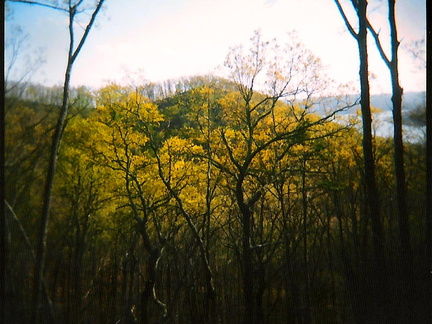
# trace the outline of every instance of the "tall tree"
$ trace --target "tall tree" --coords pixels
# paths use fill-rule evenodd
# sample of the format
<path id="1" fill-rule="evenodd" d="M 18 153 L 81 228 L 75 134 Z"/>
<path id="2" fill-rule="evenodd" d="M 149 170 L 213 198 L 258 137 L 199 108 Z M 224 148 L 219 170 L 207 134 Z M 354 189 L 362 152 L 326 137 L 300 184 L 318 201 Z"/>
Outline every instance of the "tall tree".
<path id="1" fill-rule="evenodd" d="M 159 177 L 170 194 L 176 202 L 180 212 L 191 231 L 199 250 L 199 251 L 204 273 L 206 285 L 206 301 L 209 309 L 206 313 L 206 322 L 211 320 L 209 317 L 212 307 L 213 310 L 216 297 L 216 293 L 215 289 L 212 269 L 209 260 L 209 256 L 208 249 L 206 249 L 206 241 L 200 234 L 199 229 L 194 221 L 192 216 L 188 211 L 183 200 L 180 195 L 181 189 L 176 188 L 172 183 L 171 175 L 171 171 L 165 172 L 164 166 L 157 148 L 154 144 L 154 136 L 148 133 L 149 137 L 151 136 L 153 143 L 150 145 L 157 161 L 158 171 Z M 167 140 L 167 150 L 170 157 L 167 170 L 176 169 L 172 166 L 170 146 Z M 182 184 L 182 189 L 186 186 Z M 188 144 L 183 147 L 188 147 Z M 167 177 L 165 173 L 169 174 Z M 173 139 L 176 140 L 175 136 Z"/>
<path id="2" fill-rule="evenodd" d="M 4 213 L 0 217 L 0 249 L 1 253 L 0 262 L 0 299 L 3 301 L 5 300 L 6 290 L 5 286 L 6 272 L 6 260 L 7 262 L 6 253 L 6 219 Z M 0 210 L 3 211 L 5 210 L 4 195 L 4 163 L 5 159 L 4 150 L 5 145 L 4 140 L 5 131 L 4 130 L 5 123 L 4 122 L 4 98 L 0 108 L 0 181 L 1 185 L 0 198 Z M 5 322 L 5 304 L 6 303 L 2 302 L 0 306 L 0 322 Z M 0 17 L 4 22 L 5 15 L 3 9 Z M 5 82 L 3 81 L 2 85 L 3 89 L 4 94 L 6 89 Z M 2 71 L 2 80 L 5 80 L 4 75 L 4 68 Z M 4 59 L 4 51 L 2 55 Z M 3 32 L 4 30 L 4 23 L 3 25 Z"/>
<path id="3" fill-rule="evenodd" d="M 367 0 L 351 0 L 352 5 L 357 16 L 358 22 L 358 29 L 357 33 L 349 20 L 339 0 L 334 0 L 337 7 L 349 32 L 357 42 L 360 62 L 359 72 L 360 80 L 362 124 L 363 134 L 362 146 L 363 144 L 364 175 L 365 187 L 368 213 L 371 220 L 374 252 L 373 269 L 374 282 L 371 284 L 380 300 L 375 304 L 376 310 L 373 315 L 378 323 L 380 320 L 385 322 L 385 310 L 381 308 L 386 307 L 385 302 L 385 296 L 387 293 L 387 286 L 386 260 L 384 250 L 384 235 L 380 212 L 380 205 L 375 173 L 375 165 L 373 149 L 372 124 L 372 120 L 370 104 L 370 89 L 368 76 L 369 72 L 368 63 L 367 32 L 368 25 L 367 14 Z"/>
<path id="4" fill-rule="evenodd" d="M 241 47 L 233 48 L 227 56 L 226 65 L 230 70 L 232 78 L 237 87 L 237 93 L 231 94 L 220 100 L 224 108 L 224 118 L 228 127 L 219 127 L 220 140 L 217 158 L 212 158 L 212 163 L 228 177 L 239 215 L 241 241 L 240 256 L 242 267 L 244 303 L 244 323 L 263 323 L 265 319 L 262 307 L 263 285 L 258 281 L 263 280 L 264 270 L 258 262 L 261 245 L 257 240 L 257 221 L 256 217 L 257 203 L 266 195 L 269 185 L 276 181 L 279 175 L 266 173 L 266 169 L 274 170 L 276 164 L 286 157 L 291 148 L 298 144 L 313 140 L 324 135 L 310 135 L 315 128 L 324 124 L 335 115 L 335 111 L 321 118 L 317 118 L 311 115 L 308 109 L 313 103 L 312 96 L 323 86 L 321 76 L 319 60 L 292 37 L 290 44 L 285 47 L 279 47 L 275 41 L 263 41 L 258 31 L 251 39 L 251 47 L 245 51 Z M 290 105 L 283 105 L 278 101 L 283 98 L 289 99 Z M 268 86 L 264 95 L 256 90 L 260 87 Z M 296 100 L 299 94 L 304 95 L 305 100 Z M 269 161 L 270 165 L 263 166 L 263 161 Z"/>
<path id="5" fill-rule="evenodd" d="M 71 75 L 74 64 L 87 38 L 99 12 L 105 0 L 99 0 L 83 33 L 77 45 L 75 45 L 75 28 L 74 26 L 76 17 L 79 13 L 84 0 L 68 1 L 67 6 L 58 6 L 55 4 L 33 1 L 17 0 L 8 0 L 12 2 L 24 3 L 46 7 L 68 13 L 69 47 L 67 58 L 67 63 L 64 80 L 63 89 L 63 96 L 61 109 L 52 139 L 51 151 L 45 186 L 45 190 L 40 225 L 40 230 L 36 250 L 36 258 L 34 274 L 34 287 L 31 323 L 37 323 L 39 316 L 41 290 L 46 250 L 46 240 L 51 203 L 54 179 L 58 154 L 68 112 L 69 104 L 69 92 Z"/>
<path id="6" fill-rule="evenodd" d="M 427 55 L 427 73 L 427 86 L 426 109 L 426 167 L 427 171 L 426 184 L 426 200 L 427 204 L 426 209 L 426 263 L 426 272 L 429 276 L 429 270 L 432 269 L 432 69 L 429 68 L 432 66 L 432 55 Z M 427 14 L 427 53 L 432 53 L 432 22 L 431 18 L 432 10 L 432 6 L 430 2 L 426 0 Z M 432 292 L 432 285 L 430 280 L 428 280 L 428 295 L 430 296 Z"/>
<path id="7" fill-rule="evenodd" d="M 140 131 L 140 127 L 146 127 L 150 128 L 157 127 L 162 118 L 155 105 L 151 103 L 137 91 L 133 91 L 113 85 L 100 90 L 97 109 L 98 127 L 95 131 L 102 140 L 100 145 L 95 145 L 94 152 L 102 161 L 97 162 L 105 165 L 119 175 L 123 182 L 122 186 L 124 191 L 124 203 L 136 223 L 137 232 L 141 235 L 143 246 L 148 255 L 146 266 L 147 276 L 143 290 L 140 294 L 141 304 L 139 311 L 142 323 L 150 323 L 150 302 L 154 301 L 160 310 L 161 318 L 166 319 L 169 315 L 167 305 L 157 298 L 156 290 L 159 275 L 158 264 L 170 234 L 169 231 L 162 231 L 162 220 L 158 221 L 161 207 L 167 204 L 169 200 L 162 190 L 156 190 L 157 194 L 149 193 L 149 188 L 157 188 L 157 174 L 152 171 L 152 162 L 145 150 L 145 146 L 148 141 L 147 136 Z M 133 319 L 132 301 L 129 297 L 126 303 L 124 313 L 125 318 Z M 131 279 L 134 274 L 132 268 Z"/>
<path id="8" fill-rule="evenodd" d="M 373 36 L 382 59 L 389 69 L 392 87 L 392 96 L 391 98 L 393 107 L 392 111 L 393 115 L 394 141 L 393 140 L 394 150 L 394 158 L 396 185 L 396 194 L 397 198 L 399 231 L 401 268 L 406 281 L 405 291 L 412 286 L 413 267 L 412 269 L 412 251 L 410 235 L 409 216 L 407 201 L 407 193 L 404 163 L 404 151 L 402 121 L 402 108 L 403 90 L 399 81 L 398 51 L 400 43 L 398 39 L 395 8 L 396 0 L 388 0 L 388 20 L 390 28 L 390 48 L 391 52 L 390 59 L 385 52 L 378 34 L 368 21 L 368 28 Z M 412 308 L 407 306 L 407 310 Z"/>
<path id="9" fill-rule="evenodd" d="M 6 35 L 4 40 L 5 48 L 2 54 L 5 62 L 5 69 L 2 70 L 3 76 L 3 88 L 4 100 L 0 110 L 1 121 L 0 128 L 1 132 L 0 136 L 1 140 L 0 145 L 0 163 L 1 167 L 0 180 L 2 187 L 0 206 L 0 210 L 6 210 L 2 204 L 12 208 L 9 204 L 6 189 L 7 172 L 5 166 L 7 158 L 6 149 L 5 136 L 7 132 L 5 129 L 5 122 L 6 116 L 11 110 L 18 109 L 17 103 L 22 97 L 24 91 L 28 85 L 30 79 L 34 72 L 42 66 L 43 60 L 39 54 L 36 58 L 29 57 L 27 51 L 28 49 L 27 36 L 19 26 L 11 26 L 12 35 Z M 7 277 L 11 270 L 11 266 L 6 260 L 11 257 L 10 252 L 9 237 L 6 214 L 0 218 L 0 228 L 5 231 L 0 235 L 2 244 L 0 248 L 4 261 L 0 261 L 1 267 L 1 279 L 6 278 L 0 284 L 2 290 L 6 297 L 8 293 L 6 285 L 13 285 L 13 280 Z M 9 320 L 8 316 L 12 313 L 11 308 L 2 303 L 0 315 L 0 322 Z M 7 7 L 2 12 L 3 22 L 13 16 Z M 24 68 L 19 68 L 18 61 L 25 61 Z M 14 81 L 10 80 L 13 73 Z M 7 296 L 5 300 L 11 300 Z M 15 212 L 11 209 L 10 212 Z"/>

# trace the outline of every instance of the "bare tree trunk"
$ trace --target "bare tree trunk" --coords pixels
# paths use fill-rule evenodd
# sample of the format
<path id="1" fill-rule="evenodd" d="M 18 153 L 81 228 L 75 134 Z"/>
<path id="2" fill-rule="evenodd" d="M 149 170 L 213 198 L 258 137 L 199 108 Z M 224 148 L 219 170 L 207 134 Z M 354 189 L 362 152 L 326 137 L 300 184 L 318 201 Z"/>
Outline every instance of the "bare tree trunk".
<path id="1" fill-rule="evenodd" d="M 5 199 L 4 185 L 2 185 L 0 195 L 0 209 L 2 213 L 2 216 L 0 216 L 0 251 L 2 252 L 0 258 L 0 300 L 4 301 L 6 296 L 6 292 L 5 283 L 7 267 L 7 256 L 6 235 L 7 235 L 5 214 L 3 211 L 5 210 L 5 206 L 4 197 Z M 4 95 L 3 96 L 3 101 L 0 108 L 0 114 L 1 116 L 0 121 L 0 183 L 3 184 L 5 183 L 5 175 L 4 170 L 5 154 L 4 156 L 5 148 L 5 125 L 4 118 L 5 114 Z M 0 306 L 0 322 L 4 322 L 6 318 L 5 302 L 2 302 Z M 5 9 L 3 9 L 1 14 L 2 22 L 5 18 Z M 5 82 L 3 81 L 3 94 L 6 91 Z M 4 68 L 3 71 L 3 79 L 5 81 L 4 74 Z M 4 60 L 4 50 L 2 53 Z"/>
<path id="2" fill-rule="evenodd" d="M 145 248 L 149 254 L 149 256 L 146 267 L 147 267 L 147 278 L 143 292 L 141 294 L 141 307 L 142 315 L 141 322 L 144 324 L 151 323 L 149 316 L 149 309 L 150 301 L 154 300 L 157 305 L 161 308 L 162 312 L 162 319 L 166 320 L 168 317 L 168 310 L 166 305 L 157 298 L 155 289 L 157 280 L 158 263 L 162 255 L 163 250 L 163 246 L 159 246 L 157 243 L 155 244 L 152 243 L 145 227 L 145 224 L 140 224 L 140 231 L 143 242 Z"/>
<path id="3" fill-rule="evenodd" d="M 243 200 L 243 194 L 240 183 L 236 191 L 237 201 L 241 210 L 242 228 L 242 250 L 243 272 L 243 290 L 245 307 L 244 312 L 244 323 L 247 324 L 255 323 L 256 318 L 255 313 L 256 311 L 254 299 L 254 282 L 255 284 L 254 275 L 254 269 L 251 242 L 251 229 L 252 217 L 250 208 Z"/>
<path id="4" fill-rule="evenodd" d="M 412 300 L 411 296 L 413 287 L 413 268 L 412 251 L 410 235 L 409 216 L 407 202 L 407 196 L 406 181 L 404 165 L 404 150 L 403 139 L 402 116 L 402 104 L 403 90 L 399 82 L 398 59 L 398 50 L 400 43 L 398 39 L 395 10 L 396 0 L 388 0 L 388 19 L 390 28 L 391 58 L 387 57 L 384 51 L 378 35 L 368 21 L 368 27 L 374 38 L 381 57 L 386 64 L 390 72 L 392 88 L 393 119 L 394 133 L 394 160 L 396 184 L 396 190 L 398 209 L 398 217 L 400 248 L 400 258 L 401 272 L 403 283 L 403 290 L 404 296 L 402 296 L 401 305 L 397 306 L 403 311 L 404 320 L 409 322 L 414 308 L 410 304 Z"/>
<path id="5" fill-rule="evenodd" d="M 390 67 L 392 86 L 392 92 L 394 135 L 394 159 L 396 183 L 396 193 L 398 209 L 398 223 L 399 229 L 400 251 L 399 255 L 401 270 L 401 284 L 402 293 L 399 304 L 395 306 L 401 310 L 401 314 L 403 321 L 408 322 L 413 318 L 411 315 L 414 310 L 412 304 L 413 280 L 413 267 L 409 220 L 406 193 L 406 185 L 404 163 L 404 152 L 402 122 L 402 100 L 403 90 L 400 85 L 398 80 L 397 49 L 399 43 L 396 37 L 396 26 L 394 20 L 394 0 L 388 0 L 392 4 L 393 16 L 393 21 L 391 21 L 391 27 L 392 59 Z"/>
<path id="6" fill-rule="evenodd" d="M 46 240 L 53 188 L 54 178 L 59 150 L 69 106 L 69 95 L 70 81 L 73 65 L 90 31 L 98 13 L 102 6 L 104 0 L 99 1 L 79 43 L 75 50 L 74 39 L 74 19 L 77 13 L 78 6 L 82 4 L 83 0 L 79 0 L 74 6 L 69 0 L 69 6 L 68 10 L 69 18 L 69 33 L 70 39 L 68 57 L 63 89 L 63 99 L 60 114 L 53 136 L 47 176 L 45 186 L 43 206 L 40 224 L 39 233 L 36 251 L 36 258 L 34 270 L 34 285 L 31 320 L 31 323 L 35 324 L 38 322 L 40 303 L 41 288 L 42 284 L 46 250 Z"/>
<path id="7" fill-rule="evenodd" d="M 301 173 L 302 185 L 301 189 L 302 191 L 302 200 L 303 232 L 303 263 L 304 269 L 305 291 L 305 302 L 303 318 L 305 324 L 311 323 L 311 318 L 310 295 L 310 278 L 309 267 L 308 244 L 308 222 L 308 195 L 306 185 L 306 161 L 307 157 L 303 155 L 302 162 L 302 169 Z"/>
<path id="8" fill-rule="evenodd" d="M 368 77 L 368 71 L 367 29 L 369 25 L 367 19 L 367 0 L 351 0 L 353 6 L 357 14 L 359 25 L 357 34 L 354 30 L 343 10 L 338 0 L 334 0 L 351 35 L 356 39 L 358 46 L 360 62 L 359 72 L 360 80 L 362 121 L 363 137 L 362 144 L 363 148 L 364 168 L 365 186 L 367 211 L 371 221 L 373 245 L 372 280 L 372 286 L 373 292 L 377 298 L 376 302 L 371 303 L 372 308 L 370 319 L 379 323 L 387 321 L 386 316 L 387 311 L 386 298 L 388 288 L 387 279 L 387 271 L 386 260 L 384 250 L 384 235 L 381 221 L 379 197 L 376 183 L 375 170 L 375 164 L 373 150 L 372 119 L 370 105 L 370 89 Z"/>
<path id="9" fill-rule="evenodd" d="M 427 280 L 427 289 L 426 296 L 430 297 L 432 294 L 432 285 L 431 274 L 430 272 L 432 268 L 432 67 L 432 55 L 429 53 L 432 53 L 432 20 L 431 16 L 432 12 L 432 4 L 426 0 L 427 14 L 427 52 L 429 55 L 426 55 L 427 65 L 427 81 L 426 104 L 426 184 L 426 261 L 425 271 Z M 430 310 L 426 316 L 432 316 L 431 311 Z"/>
<path id="10" fill-rule="evenodd" d="M 260 197 L 261 193 L 260 191 L 246 201 L 245 200 L 243 188 L 243 183 L 246 172 L 246 167 L 240 168 L 235 190 L 236 201 L 241 213 L 242 239 L 242 250 L 241 257 L 243 264 L 243 283 L 244 309 L 244 323 L 249 324 L 253 323 L 258 324 L 263 324 L 263 319 L 258 315 L 262 314 L 262 303 L 256 303 L 258 294 L 256 285 L 257 281 L 255 277 L 257 273 L 253 258 L 252 236 L 253 216 L 253 207 Z"/>
<path id="11" fill-rule="evenodd" d="M 34 289 L 32 318 L 31 323 L 37 323 L 38 314 L 40 305 L 39 305 L 41 286 L 41 281 L 43 276 L 43 272 L 46 250 L 46 240 L 52 193 L 55 172 L 59 148 L 65 121 L 67 115 L 70 74 L 72 66 L 70 62 L 68 62 L 65 78 L 63 99 L 62 110 L 53 137 L 53 141 L 51 149 L 51 153 L 49 163 L 48 172 L 45 185 L 45 190 L 42 215 L 40 224 L 38 240 L 36 252 L 36 258 L 34 274 Z"/>
<path id="12" fill-rule="evenodd" d="M 378 298 L 376 302 L 373 306 L 376 308 L 374 316 L 377 322 L 386 322 L 385 315 L 385 298 L 387 294 L 387 287 L 386 280 L 387 273 L 386 260 L 384 250 L 384 235 L 381 221 L 379 197 L 376 183 L 375 166 L 373 151 L 372 122 L 370 103 L 370 92 L 368 76 L 367 28 L 366 12 L 367 8 L 367 0 L 360 0 L 358 6 L 359 26 L 358 42 L 360 61 L 360 71 L 359 71 L 361 87 L 361 105 L 363 128 L 363 148 L 366 195 L 368 211 L 371 221 L 374 253 L 373 262 L 373 279 L 374 289 Z"/>
<path id="13" fill-rule="evenodd" d="M 375 39 L 379 51 L 382 58 L 386 64 L 390 72 L 392 87 L 393 118 L 394 126 L 394 157 L 395 171 L 397 190 L 397 197 L 399 217 L 399 235 L 401 243 L 401 253 L 403 272 L 407 275 L 412 272 L 412 256 L 410 238 L 408 215 L 408 210 L 406 198 L 406 183 L 404 165 L 403 130 L 402 127 L 402 104 L 403 90 L 399 82 L 398 59 L 398 50 L 400 43 L 398 40 L 395 11 L 395 0 L 388 0 L 388 18 L 390 27 L 391 59 L 386 56 L 379 39 L 378 35 L 368 22 L 368 27 Z"/>

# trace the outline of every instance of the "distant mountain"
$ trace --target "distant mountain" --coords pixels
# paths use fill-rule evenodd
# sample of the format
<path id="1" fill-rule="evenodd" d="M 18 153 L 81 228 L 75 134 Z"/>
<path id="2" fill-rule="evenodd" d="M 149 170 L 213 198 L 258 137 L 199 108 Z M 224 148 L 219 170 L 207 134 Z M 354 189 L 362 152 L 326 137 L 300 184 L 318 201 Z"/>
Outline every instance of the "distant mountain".
<path id="1" fill-rule="evenodd" d="M 411 110 L 419 105 L 424 104 L 426 96 L 426 92 L 406 92 L 403 97 L 403 110 Z M 374 107 L 379 108 L 384 111 L 391 111 L 392 109 L 391 94 L 381 94 L 377 95 L 371 95 L 371 105 Z"/>
<path id="2" fill-rule="evenodd" d="M 425 103 L 426 94 L 423 90 L 423 92 L 408 92 L 404 94 L 403 99 L 403 111 L 407 111 Z M 378 108 L 384 112 L 393 110 L 392 109 L 391 94 L 379 94 L 375 95 L 371 95 L 371 107 Z M 347 111 L 348 114 L 352 113 L 356 111 L 360 108 L 360 103 Z M 353 102 L 361 96 L 359 95 L 348 95 L 349 101 Z M 326 98 L 326 106 L 331 107 L 332 100 L 328 98 Z M 316 109 L 318 113 L 322 108 L 318 106 Z M 336 105 L 336 99 L 334 99 L 334 105 Z"/>
<path id="3" fill-rule="evenodd" d="M 393 133 L 392 106 L 391 94 L 379 94 L 371 96 L 371 106 L 382 111 L 378 114 L 374 114 L 374 128 L 378 136 L 391 137 Z M 403 109 L 404 121 L 407 121 L 407 115 L 419 106 L 425 106 L 426 93 L 424 92 L 408 92 L 404 94 L 403 101 Z M 424 137 L 424 131 L 422 128 L 407 124 L 404 124 L 404 134 L 405 140 L 412 141 L 417 141 Z M 342 113 L 342 114 L 347 115 L 355 114 L 360 108 L 360 104 L 358 104 L 353 107 Z M 336 99 L 326 98 L 325 103 L 326 108 L 338 105 Z M 325 108 L 319 104 L 313 107 L 315 112 L 319 114 L 325 114 Z M 348 101 L 354 103 L 359 97 L 359 95 L 348 95 Z"/>

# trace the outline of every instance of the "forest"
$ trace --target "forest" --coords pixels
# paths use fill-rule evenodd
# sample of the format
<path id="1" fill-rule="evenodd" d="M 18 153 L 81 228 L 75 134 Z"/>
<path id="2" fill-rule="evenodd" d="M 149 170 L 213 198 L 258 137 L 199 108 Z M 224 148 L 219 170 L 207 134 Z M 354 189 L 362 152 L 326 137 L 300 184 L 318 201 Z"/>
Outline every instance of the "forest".
<path id="1" fill-rule="evenodd" d="M 325 75 L 320 60 L 297 39 L 283 46 L 254 33 L 247 45 L 230 48 L 225 61 L 228 76 L 203 75 L 173 80 L 126 85 L 112 82 L 99 89 L 70 86 L 68 76 L 103 1 L 99 3 L 77 48 L 71 43 L 64 86 L 51 86 L 6 80 L 4 108 L 4 183 L 2 320 L 6 323 L 247 323 L 429 323 L 432 317 L 431 245 L 430 160 L 430 111 L 423 105 L 408 112 L 397 106 L 398 75 L 393 80 L 394 135 L 379 136 L 378 107 L 371 107 L 367 73 L 362 48 L 364 32 L 375 33 L 366 19 L 366 1 L 352 1 L 359 18 L 358 31 L 350 31 L 359 45 L 361 93 L 353 100 L 352 94 L 325 92 L 333 82 Z M 409 123 L 421 136 L 412 141 L 402 137 L 402 127 Z M 393 73 L 398 46 L 390 59 L 382 53 Z M 75 17 L 69 0 L 70 17 Z"/>

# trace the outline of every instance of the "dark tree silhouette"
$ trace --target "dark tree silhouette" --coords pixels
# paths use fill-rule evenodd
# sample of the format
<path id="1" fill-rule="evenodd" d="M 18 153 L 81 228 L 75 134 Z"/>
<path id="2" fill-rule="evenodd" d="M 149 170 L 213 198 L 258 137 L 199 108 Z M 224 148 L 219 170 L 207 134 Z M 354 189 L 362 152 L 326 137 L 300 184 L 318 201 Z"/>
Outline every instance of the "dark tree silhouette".
<path id="1" fill-rule="evenodd" d="M 62 7 L 52 4 L 34 1 L 14 0 L 9 1 L 42 6 L 61 11 L 66 12 L 69 18 L 69 48 L 63 88 L 63 97 L 62 104 L 56 127 L 53 135 L 52 142 L 51 151 L 45 186 L 44 200 L 40 223 L 40 230 L 36 250 L 36 255 L 34 275 L 34 285 L 33 308 L 31 318 L 31 323 L 37 323 L 39 316 L 41 290 L 43 278 L 43 272 L 46 250 L 46 241 L 54 179 L 58 154 L 68 112 L 69 104 L 69 96 L 70 80 L 74 62 L 75 62 L 86 40 L 98 14 L 105 0 L 99 0 L 77 46 L 75 45 L 74 24 L 76 16 L 80 13 L 80 7 L 84 1 L 80 0 L 75 2 L 69 0 L 67 7 Z"/>
<path id="2" fill-rule="evenodd" d="M 371 220 L 374 252 L 373 269 L 373 276 L 371 286 L 379 300 L 371 305 L 377 308 L 371 312 L 371 316 L 378 322 L 385 322 L 385 303 L 385 297 L 387 294 L 387 281 L 386 260 L 384 250 L 384 237 L 383 228 L 381 220 L 379 196 L 377 188 L 375 172 L 375 165 L 373 149 L 372 120 L 370 105 L 370 87 L 368 77 L 369 70 L 368 65 L 367 32 L 368 25 L 367 14 L 367 8 L 368 2 L 365 0 L 350 0 L 358 18 L 358 31 L 356 32 L 347 17 L 339 1 L 335 0 L 335 3 L 350 33 L 357 42 L 359 52 L 360 64 L 359 70 L 361 98 L 361 106 L 363 137 L 362 143 L 363 147 L 364 171 L 364 176 L 367 206 L 368 213 Z"/>
<path id="3" fill-rule="evenodd" d="M 392 105 L 394 136 L 393 147 L 394 145 L 394 158 L 396 185 L 396 189 L 400 247 L 400 263 L 405 284 L 404 290 L 406 295 L 403 299 L 403 310 L 405 310 L 405 320 L 407 321 L 411 318 L 412 308 L 408 305 L 412 299 L 409 292 L 412 287 L 413 274 L 412 253 L 410 234 L 409 215 L 407 203 L 407 197 L 406 180 L 404 164 L 404 152 L 402 120 L 402 108 L 403 90 L 399 81 L 398 52 L 400 43 L 397 31 L 395 5 L 395 0 L 388 0 L 388 20 L 390 28 L 390 48 L 391 52 L 390 59 L 384 50 L 378 34 L 374 29 L 372 25 L 368 22 L 368 28 L 373 36 L 382 59 L 390 71 L 390 75 L 392 87 Z"/>

